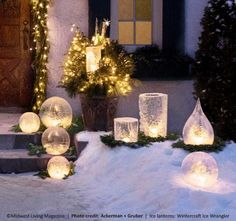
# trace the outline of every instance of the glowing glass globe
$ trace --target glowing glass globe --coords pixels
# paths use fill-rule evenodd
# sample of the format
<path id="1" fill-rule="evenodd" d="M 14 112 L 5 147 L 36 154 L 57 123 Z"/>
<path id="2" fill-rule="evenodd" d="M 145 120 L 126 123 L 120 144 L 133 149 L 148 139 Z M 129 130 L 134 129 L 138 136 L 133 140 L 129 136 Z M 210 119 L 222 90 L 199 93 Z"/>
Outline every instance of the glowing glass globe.
<path id="1" fill-rule="evenodd" d="M 181 166 L 183 177 L 185 181 L 186 182 L 194 186 L 199 187 L 209 187 L 213 185 L 217 182 L 218 173 L 218 169 L 217 164 L 214 158 L 210 155 L 204 152 L 195 152 L 186 156 L 182 163 L 182 166 Z"/>
<path id="2" fill-rule="evenodd" d="M 209 121 L 203 111 L 201 105 L 200 101 L 198 98 L 195 108 L 193 112 L 186 122 L 184 127 L 183 130 L 183 136 L 184 142 L 185 144 L 196 145 L 212 145 L 214 141 L 214 132 L 210 122 Z"/>
<path id="3" fill-rule="evenodd" d="M 39 114 L 43 124 L 47 127 L 53 127 L 57 126 L 65 128 L 67 128 L 71 125 L 72 121 L 72 110 L 70 105 L 65 99 L 58 97 L 52 97 L 48 99 L 41 105 L 40 112 Z"/>
<path id="4" fill-rule="evenodd" d="M 61 156 L 55 156 L 50 159 L 47 165 L 47 169 L 48 173 L 49 174 L 51 178 L 58 179 L 62 179 L 69 174 L 70 170 L 70 163 L 65 157 Z"/>
<path id="5" fill-rule="evenodd" d="M 37 114 L 36 114 L 32 112 L 27 112 L 23 114 L 22 114 L 19 120 L 19 126 L 22 131 L 22 132 L 27 133 L 33 133 L 38 131 L 40 127 L 40 119 Z"/>
<path id="6" fill-rule="evenodd" d="M 64 153 L 68 150 L 70 143 L 70 137 L 66 130 L 64 128 L 56 127 L 48 127 L 44 132 L 42 136 L 42 144 L 48 154 L 56 155 L 60 155 Z"/>

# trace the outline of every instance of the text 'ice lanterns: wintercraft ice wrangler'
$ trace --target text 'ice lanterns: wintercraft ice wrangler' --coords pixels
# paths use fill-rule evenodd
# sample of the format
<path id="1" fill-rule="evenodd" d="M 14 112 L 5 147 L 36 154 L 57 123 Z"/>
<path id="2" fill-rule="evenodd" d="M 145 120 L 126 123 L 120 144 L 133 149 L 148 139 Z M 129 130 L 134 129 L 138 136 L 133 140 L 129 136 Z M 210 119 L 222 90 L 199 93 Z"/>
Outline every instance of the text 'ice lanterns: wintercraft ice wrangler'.
<path id="1" fill-rule="evenodd" d="M 185 144 L 196 145 L 209 145 L 213 144 L 214 140 L 214 132 L 212 127 L 209 121 L 205 115 L 202 109 L 201 104 L 199 99 L 198 99 L 195 107 L 193 112 L 189 118 L 188 119 L 183 129 L 183 136 L 184 142 Z"/>
<path id="2" fill-rule="evenodd" d="M 143 131 L 146 136 L 154 137 L 158 137 L 160 136 L 165 137 L 167 134 L 167 116 L 168 96 L 167 94 L 157 93 L 144 93 L 139 95 L 139 100 L 140 126 L 140 130 Z"/>
<path id="3" fill-rule="evenodd" d="M 114 121 L 114 134 L 115 140 L 119 141 L 123 141 L 128 143 L 131 142 L 137 142 L 138 138 L 138 119 L 129 117 L 122 117 L 120 118 L 115 118 Z"/>

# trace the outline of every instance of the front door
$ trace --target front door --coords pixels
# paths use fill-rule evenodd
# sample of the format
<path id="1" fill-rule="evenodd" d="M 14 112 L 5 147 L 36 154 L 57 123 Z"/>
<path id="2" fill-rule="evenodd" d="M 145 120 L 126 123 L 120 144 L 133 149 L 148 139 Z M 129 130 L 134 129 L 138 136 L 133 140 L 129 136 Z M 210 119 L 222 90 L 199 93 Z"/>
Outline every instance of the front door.
<path id="1" fill-rule="evenodd" d="M 0 0 L 0 107 L 29 107 L 31 102 L 33 80 L 31 66 L 30 43 L 30 11 L 29 0 Z"/>

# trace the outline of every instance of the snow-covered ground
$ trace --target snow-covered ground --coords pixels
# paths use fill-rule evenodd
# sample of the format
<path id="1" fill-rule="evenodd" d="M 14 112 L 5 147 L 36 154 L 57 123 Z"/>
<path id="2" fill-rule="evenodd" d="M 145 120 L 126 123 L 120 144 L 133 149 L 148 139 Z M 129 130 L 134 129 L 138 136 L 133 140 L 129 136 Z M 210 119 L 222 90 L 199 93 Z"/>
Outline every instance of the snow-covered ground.
<path id="1" fill-rule="evenodd" d="M 181 162 L 188 153 L 180 149 L 173 149 L 170 142 L 156 143 L 147 148 L 133 149 L 122 147 L 111 149 L 100 142 L 99 135 L 102 133 L 83 132 L 77 135 L 78 140 L 90 142 L 76 163 L 76 174 L 66 180 L 42 180 L 29 174 L 13 175 L 0 175 L 0 220 L 15 220 L 7 218 L 7 214 L 26 215 L 30 216 L 43 214 L 56 215 L 65 215 L 65 219 L 69 217 L 72 220 L 144 220 L 147 218 L 149 220 L 223 220 L 223 215 L 225 214 L 224 220 L 236 221 L 236 144 L 231 143 L 220 153 L 211 153 L 218 163 L 219 169 L 219 179 L 216 185 L 207 189 L 199 189 L 186 184 L 181 180 Z M 204 215 L 222 215 L 221 217 L 204 218 Z M 182 218 L 177 216 L 183 214 L 196 216 L 194 217 Z M 32 220 L 28 217 L 24 219 L 14 219 L 17 220 Z M 103 219 L 101 215 L 109 217 Z M 113 215 L 121 218 L 112 218 Z M 60 217 L 55 220 L 64 220 Z M 44 220 L 52 220 L 44 217 Z M 134 217 L 135 213 L 139 215 Z"/>

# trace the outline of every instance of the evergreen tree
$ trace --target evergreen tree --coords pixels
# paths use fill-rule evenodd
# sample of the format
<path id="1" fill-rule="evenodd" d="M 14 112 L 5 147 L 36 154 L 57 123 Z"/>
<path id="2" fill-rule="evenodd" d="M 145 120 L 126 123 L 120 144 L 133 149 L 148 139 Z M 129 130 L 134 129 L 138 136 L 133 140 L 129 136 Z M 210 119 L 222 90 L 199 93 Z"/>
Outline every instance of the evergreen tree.
<path id="1" fill-rule="evenodd" d="M 203 30 L 199 39 L 199 47 L 195 57 L 195 63 L 193 67 L 193 73 L 195 77 L 194 87 L 195 85 L 195 95 L 201 99 L 202 105 L 205 112 L 212 124 L 217 135 L 225 139 L 231 139 L 236 140 L 236 82 L 235 78 L 236 72 L 236 0 L 209 0 L 208 5 L 205 9 L 204 15 L 201 23 Z"/>

